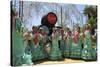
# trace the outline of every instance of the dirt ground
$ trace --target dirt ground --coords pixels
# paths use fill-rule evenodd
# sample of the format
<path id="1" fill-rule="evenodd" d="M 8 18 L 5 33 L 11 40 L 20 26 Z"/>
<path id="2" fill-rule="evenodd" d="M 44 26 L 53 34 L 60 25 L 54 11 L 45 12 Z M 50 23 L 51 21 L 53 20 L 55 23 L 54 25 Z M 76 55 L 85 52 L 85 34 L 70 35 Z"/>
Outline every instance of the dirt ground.
<path id="1" fill-rule="evenodd" d="M 84 60 L 76 59 L 71 59 L 67 58 L 62 60 L 57 61 L 53 61 L 49 60 L 49 61 L 47 60 L 43 60 L 34 62 L 34 64 L 38 65 L 39 64 L 44 64 L 42 65 L 47 64 L 56 64 L 69 63 L 77 63 L 86 62 Z"/>

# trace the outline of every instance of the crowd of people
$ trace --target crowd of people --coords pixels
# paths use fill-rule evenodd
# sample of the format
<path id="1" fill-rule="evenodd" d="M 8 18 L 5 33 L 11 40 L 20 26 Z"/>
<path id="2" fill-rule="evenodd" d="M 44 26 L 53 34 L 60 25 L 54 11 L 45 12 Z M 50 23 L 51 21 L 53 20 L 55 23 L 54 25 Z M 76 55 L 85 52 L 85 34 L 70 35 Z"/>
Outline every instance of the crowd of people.
<path id="1" fill-rule="evenodd" d="M 21 31 L 23 30 L 22 26 L 21 22 L 22 23 L 19 18 L 16 18 L 14 31 L 13 29 L 12 34 L 12 57 L 13 57 L 12 61 L 12 65 L 30 64 L 34 64 L 35 61 L 40 60 L 46 59 L 51 60 L 57 60 L 55 61 L 67 58 L 71 58 L 71 59 L 73 58 L 85 60 L 97 60 L 97 32 L 95 27 L 93 32 L 91 25 L 90 24 L 86 24 L 82 27 L 78 26 L 80 25 L 75 26 L 75 27 L 72 31 L 70 28 L 66 27 L 62 28 L 58 27 L 53 27 L 52 30 L 53 30 L 51 35 L 48 35 L 49 32 L 46 29 L 46 28 L 34 26 L 32 27 L 32 31 Z"/>
<path id="2" fill-rule="evenodd" d="M 88 24 L 87 24 L 82 28 L 78 26 L 76 26 L 76 28 L 72 31 L 67 27 L 63 28 L 65 29 L 59 28 L 54 27 L 53 30 L 52 34 L 49 37 L 48 34 L 45 30 L 45 29 L 41 27 L 41 28 L 38 29 L 38 28 L 34 26 L 32 27 L 32 31 L 25 32 L 23 35 L 24 41 L 24 45 L 26 45 L 25 52 L 26 57 L 28 54 L 31 58 L 30 57 L 30 61 L 34 62 L 38 60 L 46 59 L 51 60 L 60 60 L 66 58 L 77 58 L 85 60 L 93 60 L 97 58 L 96 53 L 97 53 L 96 42 L 94 42 L 94 40 L 96 37 L 96 32 L 93 36 L 91 33 L 91 26 Z"/>

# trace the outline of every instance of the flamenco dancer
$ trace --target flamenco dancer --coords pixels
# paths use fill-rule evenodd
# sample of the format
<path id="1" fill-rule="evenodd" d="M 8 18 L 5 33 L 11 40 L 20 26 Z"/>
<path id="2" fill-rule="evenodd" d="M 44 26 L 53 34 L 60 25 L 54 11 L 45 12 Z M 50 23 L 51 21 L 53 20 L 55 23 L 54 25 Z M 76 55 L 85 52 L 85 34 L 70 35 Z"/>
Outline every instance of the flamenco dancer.
<path id="1" fill-rule="evenodd" d="M 58 42 L 59 38 L 59 34 L 60 35 L 58 31 L 54 28 L 53 30 L 52 37 L 52 44 L 50 53 L 49 57 L 50 55 L 49 59 L 52 60 L 58 60 L 62 59 L 62 55 L 60 50 Z"/>

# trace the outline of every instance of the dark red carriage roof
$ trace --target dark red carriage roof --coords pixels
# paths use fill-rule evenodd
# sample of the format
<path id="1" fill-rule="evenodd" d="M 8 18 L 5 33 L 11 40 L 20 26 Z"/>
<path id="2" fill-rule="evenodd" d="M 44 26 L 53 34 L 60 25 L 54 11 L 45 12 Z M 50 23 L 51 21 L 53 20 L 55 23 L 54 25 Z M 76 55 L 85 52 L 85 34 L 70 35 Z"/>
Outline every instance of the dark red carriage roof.
<path id="1" fill-rule="evenodd" d="M 55 13 L 51 12 L 50 11 L 47 15 L 47 19 L 50 24 L 56 24 L 57 20 L 57 17 Z"/>

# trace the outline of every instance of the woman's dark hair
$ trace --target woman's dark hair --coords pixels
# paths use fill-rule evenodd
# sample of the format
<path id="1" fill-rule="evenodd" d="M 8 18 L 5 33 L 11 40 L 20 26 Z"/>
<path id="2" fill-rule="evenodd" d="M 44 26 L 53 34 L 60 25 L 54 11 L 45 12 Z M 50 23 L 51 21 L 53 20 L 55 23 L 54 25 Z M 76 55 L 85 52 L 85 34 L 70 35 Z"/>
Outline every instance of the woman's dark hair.
<path id="1" fill-rule="evenodd" d="M 78 25 L 77 29 L 78 27 L 78 31 L 80 34 L 80 27 Z"/>

